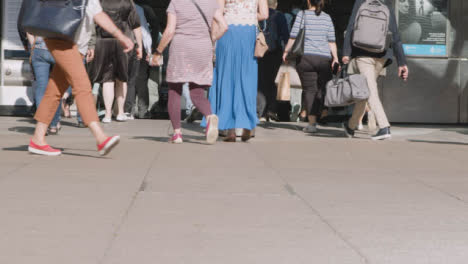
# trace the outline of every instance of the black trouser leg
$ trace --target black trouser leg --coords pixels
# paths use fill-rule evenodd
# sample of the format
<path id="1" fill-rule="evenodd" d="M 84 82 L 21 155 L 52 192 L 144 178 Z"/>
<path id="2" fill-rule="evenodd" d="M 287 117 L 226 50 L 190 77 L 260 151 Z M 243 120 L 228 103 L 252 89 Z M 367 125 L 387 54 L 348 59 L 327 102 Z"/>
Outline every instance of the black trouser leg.
<path id="1" fill-rule="evenodd" d="M 275 113 L 277 112 L 277 103 L 276 99 L 277 93 L 277 87 L 275 83 L 275 80 L 279 70 L 282 63 L 282 50 L 271 52 L 267 52 L 263 58 L 259 59 L 259 74 L 258 93 L 257 104 L 258 102 L 257 111 L 260 116 L 265 116 L 266 112 L 267 111 Z"/>
<path id="2" fill-rule="evenodd" d="M 137 75 L 136 86 L 136 90 L 138 101 L 138 117 L 143 119 L 145 115 L 148 110 L 149 104 L 149 90 L 148 86 L 149 74 L 149 70 L 150 70 L 148 62 L 146 60 L 142 59 L 141 61 L 140 59 L 139 71 Z"/>
<path id="3" fill-rule="evenodd" d="M 129 58 L 128 77 L 129 75 L 127 85 L 127 92 L 126 99 L 124 107 L 124 112 L 132 113 L 134 104 L 135 104 L 136 92 L 136 88 L 135 88 L 137 76 L 139 71 L 140 60 L 138 60 L 135 49 L 130 56 Z"/>
<path id="4" fill-rule="evenodd" d="M 304 92 L 305 104 L 308 115 L 313 115 L 319 117 L 323 108 L 326 83 L 330 80 L 332 76 L 330 63 L 330 59 L 326 57 L 311 55 L 306 55 L 302 57 L 300 62 L 297 66 L 297 70 L 299 74 Z"/>

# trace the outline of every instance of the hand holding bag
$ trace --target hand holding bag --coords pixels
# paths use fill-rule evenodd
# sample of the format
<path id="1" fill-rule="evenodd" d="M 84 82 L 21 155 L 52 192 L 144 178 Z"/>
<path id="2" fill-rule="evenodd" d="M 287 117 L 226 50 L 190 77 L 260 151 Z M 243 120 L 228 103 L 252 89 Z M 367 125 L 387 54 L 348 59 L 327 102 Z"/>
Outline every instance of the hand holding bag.
<path id="1" fill-rule="evenodd" d="M 23 0 L 22 7 L 24 11 L 20 20 L 21 24 L 25 31 L 31 34 L 47 38 L 74 41 L 75 35 L 82 22 L 82 21 L 86 14 L 87 0 Z"/>
<path id="2" fill-rule="evenodd" d="M 258 24 L 259 32 L 256 39 L 255 51 L 254 56 L 257 58 L 262 58 L 268 50 L 269 49 L 268 45 L 266 41 L 265 35 L 263 31 L 259 25 Z"/>
<path id="3" fill-rule="evenodd" d="M 285 71 L 280 73 L 280 76 L 278 86 L 276 101 L 290 101 L 291 97 L 290 77 L 290 73 L 289 71 Z"/>
<path id="4" fill-rule="evenodd" d="M 283 64 L 281 65 L 275 80 L 275 84 L 279 85 L 281 76 L 283 72 L 289 72 L 290 79 L 289 83 L 291 88 L 302 89 L 302 85 L 294 62 L 290 62 L 287 64 Z"/>
<path id="5" fill-rule="evenodd" d="M 303 56 L 304 54 L 305 31 L 305 27 L 304 20 L 306 15 L 305 11 L 302 11 L 302 17 L 300 27 L 300 29 L 293 45 L 291 49 L 288 54 L 287 59 L 288 60 L 292 61 L 297 59 L 298 58 Z"/>
<path id="6" fill-rule="evenodd" d="M 347 65 L 345 65 L 341 71 L 341 78 L 338 78 L 338 75 L 334 75 L 333 79 L 327 83 L 326 88 L 325 105 L 328 107 L 334 107 L 345 106 L 350 105 L 358 101 L 364 100 L 368 99 L 370 94 L 368 86 L 366 77 L 360 74 L 347 75 Z"/>

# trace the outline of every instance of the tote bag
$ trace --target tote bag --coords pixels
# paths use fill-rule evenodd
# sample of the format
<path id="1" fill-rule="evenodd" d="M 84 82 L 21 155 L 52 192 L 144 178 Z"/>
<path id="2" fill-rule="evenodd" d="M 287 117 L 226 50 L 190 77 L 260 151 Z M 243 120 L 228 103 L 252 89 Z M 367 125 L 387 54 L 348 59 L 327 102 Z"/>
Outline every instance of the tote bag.
<path id="1" fill-rule="evenodd" d="M 279 101 L 290 101 L 291 97 L 290 75 L 289 71 L 281 72 L 281 73 L 280 74 L 276 100 Z"/>
<path id="2" fill-rule="evenodd" d="M 25 31 L 33 35 L 54 39 L 61 39 L 74 41 L 75 35 L 83 19 L 84 19 L 88 0 L 23 0 L 22 7 L 24 11 L 23 16 L 20 18 L 21 24 Z"/>

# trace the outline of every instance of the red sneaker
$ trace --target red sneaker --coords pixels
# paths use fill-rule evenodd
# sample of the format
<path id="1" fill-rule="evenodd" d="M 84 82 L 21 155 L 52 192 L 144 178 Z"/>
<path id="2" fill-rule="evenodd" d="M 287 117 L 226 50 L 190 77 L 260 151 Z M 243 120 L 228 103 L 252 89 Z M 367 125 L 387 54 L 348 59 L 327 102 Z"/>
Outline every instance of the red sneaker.
<path id="1" fill-rule="evenodd" d="M 183 143 L 182 133 L 181 135 L 181 133 L 177 133 L 173 135 L 169 141 L 170 143 L 179 144 Z"/>
<path id="2" fill-rule="evenodd" d="M 52 156 L 57 156 L 62 154 L 60 150 L 52 148 L 50 145 L 46 145 L 40 146 L 34 143 L 31 138 L 29 145 L 28 150 L 30 153 L 41 155 Z"/>
<path id="3" fill-rule="evenodd" d="M 120 141 L 120 136 L 110 136 L 112 137 L 108 137 L 103 143 L 97 145 L 98 151 L 101 156 L 105 156 L 106 155 L 116 146 L 117 146 Z"/>

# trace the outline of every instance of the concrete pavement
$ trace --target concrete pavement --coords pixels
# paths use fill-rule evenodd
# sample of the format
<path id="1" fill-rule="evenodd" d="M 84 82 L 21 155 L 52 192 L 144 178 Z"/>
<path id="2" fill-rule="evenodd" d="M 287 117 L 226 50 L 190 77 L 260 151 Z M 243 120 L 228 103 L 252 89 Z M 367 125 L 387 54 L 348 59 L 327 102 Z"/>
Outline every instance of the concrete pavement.
<path id="1" fill-rule="evenodd" d="M 248 143 L 222 143 L 210 146 L 204 144 L 201 129 L 196 125 L 185 125 L 186 143 L 179 145 L 167 144 L 170 122 L 161 120 L 138 120 L 107 125 L 106 131 L 123 135 L 121 145 L 107 157 L 99 158 L 89 131 L 73 127 L 74 119 L 66 119 L 59 136 L 48 136 L 50 145 L 64 149 L 64 155 L 57 157 L 33 156 L 25 151 L 34 126 L 29 118 L 0 117 L 0 264 L 147 264 L 228 264 L 357 263 L 466 264 L 468 257 L 468 126 L 394 126 L 392 141 L 373 142 L 360 132 L 358 139 L 346 139 L 339 128 L 323 127 L 317 136 L 303 135 L 298 124 L 274 124 L 258 128 L 256 138 Z"/>

